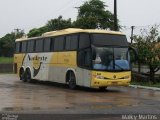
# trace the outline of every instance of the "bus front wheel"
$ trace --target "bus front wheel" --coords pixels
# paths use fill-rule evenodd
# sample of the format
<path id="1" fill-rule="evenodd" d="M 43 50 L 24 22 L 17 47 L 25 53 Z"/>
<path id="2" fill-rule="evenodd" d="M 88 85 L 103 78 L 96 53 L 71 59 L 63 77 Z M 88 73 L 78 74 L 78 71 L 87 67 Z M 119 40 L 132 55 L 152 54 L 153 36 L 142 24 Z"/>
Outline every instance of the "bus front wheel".
<path id="1" fill-rule="evenodd" d="M 76 78 L 74 73 L 72 72 L 70 72 L 69 75 L 68 85 L 70 89 L 75 89 L 76 87 Z"/>
<path id="2" fill-rule="evenodd" d="M 105 91 L 107 87 L 99 87 L 100 90 Z"/>

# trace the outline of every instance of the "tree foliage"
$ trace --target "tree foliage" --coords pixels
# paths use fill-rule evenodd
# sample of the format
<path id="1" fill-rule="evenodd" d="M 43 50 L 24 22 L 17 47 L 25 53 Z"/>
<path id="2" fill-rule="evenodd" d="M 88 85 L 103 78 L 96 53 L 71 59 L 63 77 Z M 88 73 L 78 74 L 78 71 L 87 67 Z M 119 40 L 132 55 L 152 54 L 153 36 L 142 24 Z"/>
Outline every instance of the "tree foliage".
<path id="1" fill-rule="evenodd" d="M 149 66 L 150 70 L 150 79 L 152 82 L 156 82 L 154 81 L 154 77 L 155 71 L 156 73 L 159 69 L 160 71 L 160 48 L 159 35 L 158 26 L 156 25 L 152 27 L 151 27 L 149 31 L 145 29 L 143 31 L 142 29 L 141 35 L 138 35 L 134 37 L 134 39 L 136 43 L 137 44 L 135 44 L 138 50 L 140 63 L 147 64 Z"/>
<path id="2" fill-rule="evenodd" d="M 59 30 L 72 27 L 82 28 L 87 29 L 87 28 L 90 29 L 90 28 L 94 29 L 98 27 L 104 29 L 109 29 L 113 30 L 114 22 L 114 17 L 112 13 L 110 11 L 106 10 L 105 9 L 106 5 L 102 1 L 98 0 L 91 0 L 87 2 L 86 2 L 81 6 L 80 6 L 78 10 L 79 10 L 77 18 L 77 20 L 72 23 L 71 18 L 67 19 L 63 19 L 63 17 L 61 16 L 57 17 L 59 18 L 52 19 L 47 22 L 45 26 L 38 28 L 31 29 L 27 35 L 29 36 L 27 37 L 34 37 L 41 36 L 43 33 L 51 31 Z"/>
<path id="3" fill-rule="evenodd" d="M 92 28 L 94 29 L 98 27 L 104 29 L 108 29 L 108 28 L 112 30 L 114 21 L 113 20 L 113 14 L 109 11 L 104 9 L 107 7 L 102 1 L 98 0 L 91 0 L 87 2 L 86 2 L 81 6 L 79 8 L 77 19 L 72 23 L 71 19 L 63 19 L 62 15 L 57 18 L 49 20 L 44 26 L 37 28 L 35 28 L 31 29 L 27 35 L 29 37 L 34 37 L 41 36 L 43 33 L 51 31 L 59 30 L 72 27 L 85 28 L 83 29 Z M 25 32 L 21 31 L 17 31 L 15 32 L 9 33 L 4 36 L 5 37 L 0 38 L 0 56 L 12 56 L 14 51 L 14 40 L 23 36 Z"/>
<path id="4" fill-rule="evenodd" d="M 12 32 L 5 35 L 4 37 L 0 38 L 0 56 L 9 57 L 13 56 L 14 49 L 15 39 L 20 38 L 24 35 L 24 32 L 22 31 L 15 31 L 17 32 Z"/>
<path id="5" fill-rule="evenodd" d="M 108 29 L 108 28 L 112 30 L 113 30 L 114 24 L 114 16 L 110 11 L 106 10 L 105 11 L 105 7 L 108 7 L 104 4 L 105 3 L 99 0 L 92 0 L 85 2 L 83 5 L 78 8 L 79 12 L 78 13 L 77 19 L 74 23 L 75 28 L 76 27 L 88 29 L 94 29 L 99 27 L 100 28 L 104 29 Z"/>
<path id="6" fill-rule="evenodd" d="M 27 35 L 29 37 L 35 37 L 40 36 L 44 33 L 49 31 L 47 27 L 48 26 L 42 26 L 44 27 L 36 28 L 31 29 Z"/>
<path id="7" fill-rule="evenodd" d="M 51 31 L 59 30 L 67 28 L 72 27 L 72 24 L 71 19 L 68 19 L 66 20 L 62 18 L 64 17 L 60 16 L 57 18 L 49 20 L 45 26 L 39 28 L 35 28 L 31 29 L 27 35 L 29 37 L 34 37 L 41 36 L 43 33 Z"/>
<path id="8" fill-rule="evenodd" d="M 50 32 L 51 31 L 59 30 L 67 28 L 72 27 L 72 23 L 70 18 L 66 20 L 62 18 L 64 17 L 60 16 L 58 18 L 49 20 L 47 24 L 46 25 L 46 26 Z"/>

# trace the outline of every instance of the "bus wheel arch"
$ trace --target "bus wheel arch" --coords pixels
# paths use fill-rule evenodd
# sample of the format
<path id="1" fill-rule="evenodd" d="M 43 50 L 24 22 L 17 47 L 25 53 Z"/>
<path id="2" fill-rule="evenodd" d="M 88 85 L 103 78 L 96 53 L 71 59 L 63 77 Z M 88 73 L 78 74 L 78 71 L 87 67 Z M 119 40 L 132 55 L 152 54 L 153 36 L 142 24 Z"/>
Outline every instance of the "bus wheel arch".
<path id="1" fill-rule="evenodd" d="M 76 84 L 76 78 L 75 74 L 73 70 L 68 70 L 66 74 L 66 82 L 68 85 L 70 89 L 75 89 L 77 85 Z"/>

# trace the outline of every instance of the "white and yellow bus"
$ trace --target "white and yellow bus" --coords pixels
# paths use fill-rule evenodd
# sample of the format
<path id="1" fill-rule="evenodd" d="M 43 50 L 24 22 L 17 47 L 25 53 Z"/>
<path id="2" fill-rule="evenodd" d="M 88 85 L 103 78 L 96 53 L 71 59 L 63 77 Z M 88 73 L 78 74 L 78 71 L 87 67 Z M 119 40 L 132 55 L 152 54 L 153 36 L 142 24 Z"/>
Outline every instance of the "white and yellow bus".
<path id="1" fill-rule="evenodd" d="M 81 29 L 69 28 L 63 30 L 48 32 L 39 37 L 29 38 L 25 38 L 17 39 L 15 43 L 14 65 L 14 69 L 15 73 L 19 76 L 21 80 L 25 82 L 29 82 L 34 79 L 44 81 L 50 81 L 67 84 L 69 88 L 73 89 L 77 86 L 81 86 L 97 88 L 104 89 L 109 86 L 129 86 L 131 79 L 131 70 L 129 50 L 129 46 L 125 35 L 120 32 L 102 30 L 88 29 Z"/>

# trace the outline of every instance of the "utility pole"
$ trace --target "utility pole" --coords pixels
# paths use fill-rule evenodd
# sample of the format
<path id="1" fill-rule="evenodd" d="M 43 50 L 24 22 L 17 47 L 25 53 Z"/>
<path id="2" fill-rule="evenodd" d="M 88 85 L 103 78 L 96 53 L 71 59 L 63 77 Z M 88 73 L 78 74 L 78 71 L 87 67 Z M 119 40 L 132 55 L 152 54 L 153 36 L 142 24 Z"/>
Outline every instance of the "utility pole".
<path id="1" fill-rule="evenodd" d="M 131 45 L 133 42 L 133 33 L 135 26 L 131 26 Z"/>
<path id="2" fill-rule="evenodd" d="M 133 37 L 134 33 L 133 35 L 135 27 L 136 26 L 131 26 L 131 38 L 130 36 L 131 42 L 131 46 L 133 42 Z M 141 71 L 141 65 L 138 59 L 138 73 L 142 72 Z M 139 45 L 138 43 L 138 47 L 139 49 Z"/>
<path id="3" fill-rule="evenodd" d="M 15 33 L 14 31 L 16 38 L 21 38 L 24 34 L 24 30 L 20 29 L 16 28 L 18 29 L 14 29 Z"/>
<path id="4" fill-rule="evenodd" d="M 114 0 L 114 30 L 117 31 L 118 31 L 117 18 L 117 0 Z"/>
<path id="5" fill-rule="evenodd" d="M 14 29 L 15 33 L 16 34 L 17 34 L 22 30 L 20 29 L 16 28 L 18 29 Z"/>

